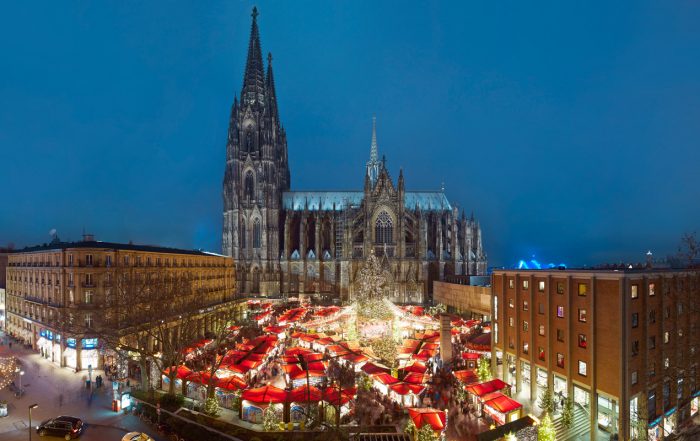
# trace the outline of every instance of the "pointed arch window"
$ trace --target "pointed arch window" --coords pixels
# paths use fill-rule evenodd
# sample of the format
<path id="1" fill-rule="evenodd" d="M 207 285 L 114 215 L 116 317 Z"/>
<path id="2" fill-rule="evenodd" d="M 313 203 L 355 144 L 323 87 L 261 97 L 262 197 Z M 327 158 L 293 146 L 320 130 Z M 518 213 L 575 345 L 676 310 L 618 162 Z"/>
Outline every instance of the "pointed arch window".
<path id="1" fill-rule="evenodd" d="M 254 200 L 254 179 L 253 172 L 250 170 L 246 172 L 244 180 L 244 194 L 246 199 L 250 200 Z"/>
<path id="2" fill-rule="evenodd" d="M 256 248 L 261 248 L 261 236 L 262 238 L 261 230 L 261 226 L 260 219 L 255 219 L 253 227 L 253 247 Z"/>
<path id="3" fill-rule="evenodd" d="M 375 224 L 375 240 L 377 244 L 389 244 L 393 243 L 393 222 L 391 218 L 386 211 L 382 211 L 377 218 Z"/>
<path id="4" fill-rule="evenodd" d="M 240 238 L 240 243 L 241 249 L 245 249 L 246 247 L 246 226 L 244 221 L 241 225 Z"/>

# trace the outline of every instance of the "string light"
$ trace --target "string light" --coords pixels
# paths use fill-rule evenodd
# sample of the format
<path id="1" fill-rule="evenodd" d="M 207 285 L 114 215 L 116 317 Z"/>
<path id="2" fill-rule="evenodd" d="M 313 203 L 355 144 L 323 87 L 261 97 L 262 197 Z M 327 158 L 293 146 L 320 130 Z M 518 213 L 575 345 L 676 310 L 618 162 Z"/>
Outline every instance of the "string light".
<path id="1" fill-rule="evenodd" d="M 19 366 L 16 358 L 14 357 L 4 358 L 0 357 L 0 390 L 1 390 L 8 386 L 13 380 L 16 374 L 16 372 Z"/>

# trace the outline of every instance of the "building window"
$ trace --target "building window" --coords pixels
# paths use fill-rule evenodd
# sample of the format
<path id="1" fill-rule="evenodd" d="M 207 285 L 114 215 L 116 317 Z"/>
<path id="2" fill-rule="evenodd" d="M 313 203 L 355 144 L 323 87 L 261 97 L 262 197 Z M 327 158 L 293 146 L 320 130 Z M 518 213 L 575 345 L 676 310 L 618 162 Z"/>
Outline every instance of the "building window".
<path id="1" fill-rule="evenodd" d="M 631 298 L 633 299 L 637 299 L 639 295 L 638 290 L 638 285 L 634 284 L 632 285 L 631 286 Z"/>
<path id="2" fill-rule="evenodd" d="M 655 336 L 650 336 L 649 339 L 649 349 L 655 349 Z"/>
<path id="3" fill-rule="evenodd" d="M 670 334 L 667 330 L 665 333 L 664 331 L 664 342 L 665 344 L 669 343 L 670 339 Z"/>
<path id="4" fill-rule="evenodd" d="M 498 315 L 498 297 L 496 296 L 494 296 L 494 317 L 495 319 Z"/>
<path id="5" fill-rule="evenodd" d="M 653 324 L 654 323 L 656 322 L 655 315 L 655 310 L 650 310 L 649 315 L 649 322 Z"/>
<path id="6" fill-rule="evenodd" d="M 241 225 L 240 239 L 241 249 L 245 250 L 247 245 L 246 242 L 247 241 L 246 226 L 245 221 L 243 221 Z"/>
<path id="7" fill-rule="evenodd" d="M 85 316 L 85 327 L 90 328 L 92 327 L 93 322 L 91 313 L 86 313 Z"/>
<path id="8" fill-rule="evenodd" d="M 578 286 L 578 295 L 581 296 L 586 296 L 587 294 L 587 285 L 584 283 L 579 283 Z"/>
<path id="9" fill-rule="evenodd" d="M 632 324 L 631 322 L 632 328 L 637 328 L 638 326 L 638 313 L 633 313 L 632 316 Z"/>
<path id="10" fill-rule="evenodd" d="M 678 315 L 681 315 L 683 312 L 683 303 L 680 303 L 680 301 L 677 305 Z"/>
<path id="11" fill-rule="evenodd" d="M 73 260 L 73 256 L 74 255 L 70 254 L 68 256 L 68 265 L 71 266 L 72 266 L 74 261 Z"/>
<path id="12" fill-rule="evenodd" d="M 389 244 L 393 243 L 393 222 L 391 218 L 386 211 L 382 211 L 378 216 L 375 223 L 375 238 L 377 244 Z"/>
<path id="13" fill-rule="evenodd" d="M 538 347 L 538 357 L 540 361 L 545 361 L 545 351 L 543 347 Z"/>
<path id="14" fill-rule="evenodd" d="M 514 279 L 510 278 L 512 279 L 509 279 L 509 288 L 512 289 L 514 288 Z"/>
<path id="15" fill-rule="evenodd" d="M 587 316 L 586 309 L 578 309 L 578 318 L 579 322 L 586 322 L 587 320 Z"/>
<path id="16" fill-rule="evenodd" d="M 528 289 L 529 287 L 529 280 L 524 280 L 523 279 L 522 284 L 523 289 Z"/>
<path id="17" fill-rule="evenodd" d="M 647 407 L 648 411 L 648 418 L 650 421 L 654 419 L 656 415 L 656 407 L 655 390 L 652 390 L 648 392 L 648 403 Z"/>
<path id="18" fill-rule="evenodd" d="M 564 306 L 557 306 L 557 317 L 562 318 L 564 318 Z"/>
<path id="19" fill-rule="evenodd" d="M 525 342 L 523 344 L 523 352 L 524 354 L 528 354 L 529 348 L 529 343 Z"/>
<path id="20" fill-rule="evenodd" d="M 498 344 L 498 323 L 494 323 L 494 335 L 493 333 L 494 343 Z"/>
<path id="21" fill-rule="evenodd" d="M 664 311 L 664 318 L 666 318 L 666 319 L 670 318 L 670 306 L 667 306 Z"/>
<path id="22" fill-rule="evenodd" d="M 649 364 L 648 376 L 651 377 L 655 376 L 655 362 L 649 362 L 648 366 Z"/>
<path id="23" fill-rule="evenodd" d="M 670 365 L 670 361 L 669 357 L 666 357 L 664 360 L 664 368 L 667 369 L 668 369 Z"/>
<path id="24" fill-rule="evenodd" d="M 578 337 L 578 346 L 582 348 L 587 348 L 587 338 L 585 334 L 579 334 Z"/>
<path id="25" fill-rule="evenodd" d="M 529 329 L 529 325 L 527 321 L 523 321 L 523 331 L 527 332 Z"/>
<path id="26" fill-rule="evenodd" d="M 545 334 L 545 326 L 543 325 L 539 325 L 539 334 L 540 336 L 544 336 Z"/>
<path id="27" fill-rule="evenodd" d="M 639 351 L 639 342 L 640 341 L 636 340 L 632 342 L 632 355 L 634 356 L 638 355 Z"/>
<path id="28" fill-rule="evenodd" d="M 510 308 L 514 308 L 514 300 L 511 298 L 509 298 L 509 306 Z"/>
<path id="29" fill-rule="evenodd" d="M 636 385 L 638 381 L 638 375 L 637 371 L 632 371 L 631 374 L 631 383 L 632 385 Z"/>
<path id="30" fill-rule="evenodd" d="M 683 337 L 683 329 L 681 328 L 679 328 L 677 332 L 678 336 L 679 337 Z"/>
<path id="31" fill-rule="evenodd" d="M 563 294 L 564 292 L 564 283 L 562 282 L 557 282 L 557 294 Z"/>
<path id="32" fill-rule="evenodd" d="M 543 281 L 539 281 L 538 284 L 538 288 L 539 292 L 544 292 L 545 288 L 545 282 Z"/>
<path id="33" fill-rule="evenodd" d="M 254 179 L 253 172 L 249 170 L 246 173 L 244 181 L 244 197 L 249 200 L 254 200 Z"/>
<path id="34" fill-rule="evenodd" d="M 513 317 L 509 317 L 509 326 L 512 327 L 513 327 L 513 322 L 514 324 Z"/>
<path id="35" fill-rule="evenodd" d="M 91 290 L 86 290 L 85 293 L 85 303 L 88 304 L 92 304 L 93 302 L 93 291 Z"/>
<path id="36" fill-rule="evenodd" d="M 538 313 L 540 314 L 544 314 L 544 305 L 543 303 L 539 303 L 538 306 Z"/>
<path id="37" fill-rule="evenodd" d="M 124 256 L 123 258 L 123 262 L 125 266 L 128 266 L 130 264 L 130 260 L 129 256 Z"/>
<path id="38" fill-rule="evenodd" d="M 528 311 L 529 309 L 528 301 L 523 301 L 523 311 Z"/>
<path id="39" fill-rule="evenodd" d="M 585 377 L 586 375 L 587 377 L 587 366 L 586 362 L 579 360 L 578 363 L 578 374 Z"/>
<path id="40" fill-rule="evenodd" d="M 262 236 L 260 219 L 256 218 L 254 221 L 253 226 L 253 247 L 257 249 L 257 248 L 261 248 L 261 242 Z"/>
<path id="41" fill-rule="evenodd" d="M 509 347 L 510 349 L 514 349 L 513 337 L 509 337 Z"/>
<path id="42" fill-rule="evenodd" d="M 87 254 L 85 257 L 86 261 L 86 265 L 93 265 L 93 256 L 91 254 Z"/>
<path id="43" fill-rule="evenodd" d="M 655 284 L 653 283 L 649 283 L 648 288 L 649 296 L 655 296 Z"/>
<path id="44" fill-rule="evenodd" d="M 561 329 L 557 329 L 557 339 L 558 341 L 563 342 L 564 340 L 564 331 Z"/>
<path id="45" fill-rule="evenodd" d="M 557 362 L 556 362 L 558 367 L 563 368 L 565 367 L 564 360 L 564 355 L 561 353 L 557 353 Z"/>
<path id="46" fill-rule="evenodd" d="M 106 266 L 109 267 L 112 265 L 112 257 L 111 255 L 107 255 L 105 259 Z"/>
<path id="47" fill-rule="evenodd" d="M 91 274 L 86 274 L 85 277 L 85 282 L 86 286 L 93 286 L 93 275 Z"/>

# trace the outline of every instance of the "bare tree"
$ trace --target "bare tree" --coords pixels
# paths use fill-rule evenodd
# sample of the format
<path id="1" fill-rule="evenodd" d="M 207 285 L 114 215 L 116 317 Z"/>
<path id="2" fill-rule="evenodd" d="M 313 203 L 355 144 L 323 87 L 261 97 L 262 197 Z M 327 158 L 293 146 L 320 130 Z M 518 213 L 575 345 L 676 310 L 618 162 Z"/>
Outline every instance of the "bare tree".
<path id="1" fill-rule="evenodd" d="M 699 244 L 696 236 L 696 232 L 691 233 L 686 233 L 682 236 L 677 255 L 680 260 L 685 263 L 690 267 L 694 264 L 695 259 L 700 258 L 700 244 Z"/>
<path id="2" fill-rule="evenodd" d="M 141 371 L 141 387 L 148 391 L 150 384 L 148 368 L 149 361 L 160 373 L 172 366 L 179 366 L 184 362 L 186 347 L 203 334 L 201 319 L 207 314 L 205 296 L 199 294 L 190 273 L 161 267 L 136 268 L 132 267 L 119 267 L 110 271 L 105 282 L 104 297 L 93 304 L 70 301 L 70 307 L 60 309 L 57 319 L 59 326 L 70 334 L 77 336 L 89 336 L 99 338 L 105 347 L 115 350 L 120 355 L 128 354 L 139 360 Z M 170 380 L 170 393 L 174 392 L 175 369 L 171 369 L 167 374 Z"/>

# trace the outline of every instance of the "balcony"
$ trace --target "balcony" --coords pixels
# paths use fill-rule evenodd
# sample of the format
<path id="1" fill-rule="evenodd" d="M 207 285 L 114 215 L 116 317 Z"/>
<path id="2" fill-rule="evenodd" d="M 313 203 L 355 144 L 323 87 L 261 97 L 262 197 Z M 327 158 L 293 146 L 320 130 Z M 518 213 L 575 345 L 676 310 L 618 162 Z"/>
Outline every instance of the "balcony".
<path id="1" fill-rule="evenodd" d="M 94 288 L 96 285 L 94 281 L 90 282 L 82 282 L 81 285 L 84 288 Z"/>
<path id="2" fill-rule="evenodd" d="M 25 301 L 41 305 L 45 304 L 47 302 L 43 299 L 38 297 L 31 296 L 28 296 L 24 297 L 24 299 Z"/>

